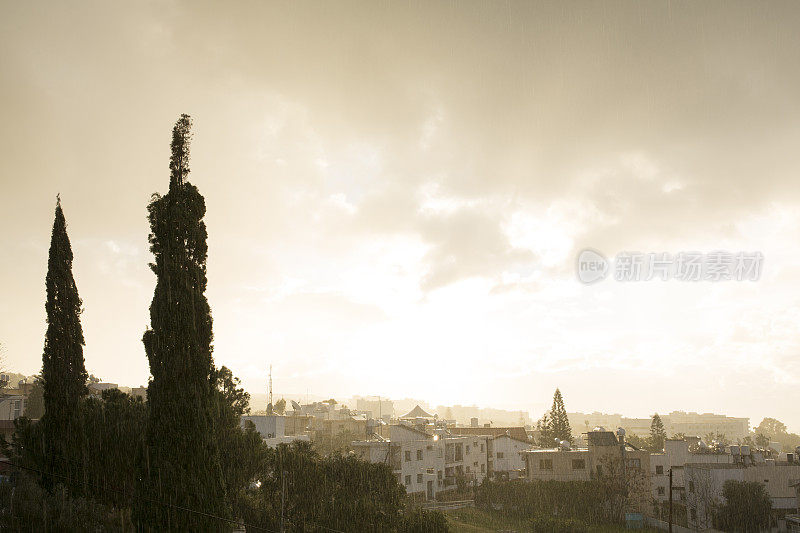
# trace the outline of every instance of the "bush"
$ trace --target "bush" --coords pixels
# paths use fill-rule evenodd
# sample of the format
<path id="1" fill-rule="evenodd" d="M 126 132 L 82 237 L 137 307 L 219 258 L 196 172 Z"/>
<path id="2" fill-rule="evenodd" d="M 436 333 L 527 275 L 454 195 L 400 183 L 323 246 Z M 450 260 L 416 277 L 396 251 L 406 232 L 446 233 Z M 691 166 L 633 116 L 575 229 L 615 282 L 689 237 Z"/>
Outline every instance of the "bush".
<path id="1" fill-rule="evenodd" d="M 487 479 L 476 489 L 475 504 L 479 508 L 523 519 L 535 519 L 553 516 L 576 519 L 593 524 L 611 521 L 606 503 L 606 495 L 601 484 L 596 481 L 537 481 L 531 482 L 520 480 L 505 482 L 492 482 Z"/>
<path id="2" fill-rule="evenodd" d="M 403 533 L 447 533 L 450 529 L 445 515 L 441 511 L 431 510 L 424 510 L 420 508 L 406 511 L 402 519 L 400 526 L 398 530 Z"/>
<path id="3" fill-rule="evenodd" d="M 52 495 L 41 488 L 31 476 L 22 473 L 15 475 L 15 482 L 4 482 L 0 484 L 0 508 L 6 510 L 0 516 L 0 529 L 18 531 L 133 531 L 128 510 L 120 510 L 83 498 L 70 498 L 62 485 L 55 485 Z M 16 484 L 12 492 L 12 483 Z"/>
<path id="4" fill-rule="evenodd" d="M 715 518 L 715 527 L 724 531 L 755 533 L 769 528 L 772 505 L 771 499 L 763 484 L 756 482 L 744 482 L 732 480 L 726 480 L 723 486 L 723 497 L 725 502 L 719 509 Z"/>

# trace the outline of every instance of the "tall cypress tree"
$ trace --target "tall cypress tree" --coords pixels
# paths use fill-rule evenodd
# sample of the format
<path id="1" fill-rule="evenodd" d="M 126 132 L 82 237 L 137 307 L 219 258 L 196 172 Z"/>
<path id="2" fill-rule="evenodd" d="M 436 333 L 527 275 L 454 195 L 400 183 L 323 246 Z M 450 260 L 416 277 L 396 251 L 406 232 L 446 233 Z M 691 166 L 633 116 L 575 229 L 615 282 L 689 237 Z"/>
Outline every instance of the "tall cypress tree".
<path id="1" fill-rule="evenodd" d="M 212 351 L 212 322 L 209 304 L 204 294 L 206 287 L 207 230 L 202 220 L 205 213 L 204 199 L 196 187 L 188 182 L 191 118 L 183 114 L 173 128 L 169 192 L 163 197 L 155 193 L 148 207 L 151 230 L 149 242 L 156 261 L 150 265 L 158 279 L 150 309 L 151 327 L 144 333 L 143 340 L 152 376 L 148 388 L 149 417 L 139 485 L 134 505 L 134 523 L 142 530 L 225 530 L 228 524 L 180 508 L 227 517 L 228 511 L 216 437 L 215 419 L 217 406 Z"/>
<path id="2" fill-rule="evenodd" d="M 569 422 L 562 395 L 558 387 L 554 394 L 553 403 L 550 414 L 550 427 L 553 437 L 563 441 L 565 440 L 571 443 L 573 439 Z"/>
<path id="3" fill-rule="evenodd" d="M 82 304 L 72 272 L 73 253 L 67 232 L 64 214 L 58 196 L 51 239 L 46 280 L 46 306 L 47 328 L 43 353 L 42 379 L 44 407 L 45 411 L 41 420 L 46 467 L 55 475 L 44 480 L 47 485 L 54 481 L 63 483 L 75 490 L 80 490 L 80 437 L 81 433 L 79 415 L 80 400 L 88 393 L 86 385 L 87 375 L 84 362 L 83 347 L 85 343 L 80 320 Z"/>

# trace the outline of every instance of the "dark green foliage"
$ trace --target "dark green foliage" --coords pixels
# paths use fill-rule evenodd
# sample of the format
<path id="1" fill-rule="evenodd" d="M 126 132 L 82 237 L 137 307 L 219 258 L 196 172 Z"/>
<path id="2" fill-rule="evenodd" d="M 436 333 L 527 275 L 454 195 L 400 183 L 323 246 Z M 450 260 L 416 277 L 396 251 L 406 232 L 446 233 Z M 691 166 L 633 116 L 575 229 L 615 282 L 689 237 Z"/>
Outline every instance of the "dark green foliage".
<path id="1" fill-rule="evenodd" d="M 649 437 L 645 438 L 639 436 L 633 433 L 629 433 L 626 437 L 626 442 L 634 447 L 638 449 L 645 450 L 649 450 L 651 446 L 651 442 Z"/>
<path id="2" fill-rule="evenodd" d="M 539 445 L 545 447 L 553 447 L 557 446 L 556 441 L 564 441 L 573 442 L 573 438 L 570 425 L 562 396 L 558 387 L 554 393 L 553 404 L 550 411 L 544 415 L 537 425 L 539 432 Z"/>
<path id="3" fill-rule="evenodd" d="M 610 520 L 605 490 L 601 483 L 594 481 L 538 481 L 530 482 L 519 480 L 508 482 L 495 482 L 485 479 L 477 489 L 475 497 L 475 505 L 481 509 L 507 516 L 525 519 L 554 516 L 577 519 L 592 524 L 603 523 Z"/>
<path id="4" fill-rule="evenodd" d="M 242 513 L 247 504 L 245 491 L 264 469 L 269 451 L 252 422 L 247 422 L 245 428 L 240 427 L 241 415 L 249 412 L 249 394 L 239 387 L 240 380 L 234 376 L 230 370 L 224 366 L 215 373 L 217 385 L 217 436 L 220 455 L 220 462 L 224 478 L 226 493 L 229 501 L 236 514 Z"/>
<path id="5" fill-rule="evenodd" d="M 786 425 L 775 418 L 768 418 L 763 419 L 759 425 L 754 429 L 754 433 L 759 436 L 758 441 L 758 445 L 764 447 L 769 446 L 769 442 L 777 442 L 783 445 L 783 451 L 790 452 L 794 451 L 797 446 L 800 446 L 800 435 L 788 432 Z"/>
<path id="6" fill-rule="evenodd" d="M 62 485 L 56 485 L 51 493 L 43 489 L 36 483 L 34 476 L 17 472 L 13 486 L 10 482 L 0 483 L 0 508 L 8 511 L 0 514 L 0 529 L 14 531 L 72 531 L 79 532 L 110 531 L 133 531 L 127 512 L 109 507 L 90 499 L 70 496 Z"/>
<path id="7" fill-rule="evenodd" d="M 663 451 L 666 438 L 666 432 L 662 421 L 658 413 L 655 413 L 652 418 L 649 441 L 649 449 L 654 452 L 658 452 Z"/>
<path id="8" fill-rule="evenodd" d="M 419 508 L 407 509 L 403 514 L 398 531 L 405 533 L 448 533 L 449 527 L 446 516 L 441 511 L 433 510 L 426 510 Z"/>
<path id="9" fill-rule="evenodd" d="M 151 326 L 145 333 L 143 339 L 152 377 L 148 387 L 148 421 L 138 494 L 167 502 L 172 506 L 152 504 L 138 497 L 133 512 L 135 524 L 143 528 L 208 530 L 229 528 L 228 524 L 178 509 L 183 507 L 225 517 L 229 515 L 216 432 L 218 402 L 212 355 L 212 322 L 210 308 L 204 294 L 206 287 L 207 230 L 202 220 L 205 213 L 205 202 L 198 189 L 187 181 L 191 119 L 183 114 L 173 129 L 169 192 L 164 196 L 154 195 L 148 207 L 151 230 L 149 242 L 156 261 L 150 266 L 158 278 L 150 310 Z"/>
<path id="10" fill-rule="evenodd" d="M 36 379 L 25 401 L 25 410 L 24 415 L 31 419 L 40 419 L 44 413 L 44 401 L 42 384 L 40 379 Z"/>
<path id="11" fill-rule="evenodd" d="M 102 398 L 89 398 L 84 401 L 81 408 L 86 446 L 82 452 L 82 459 L 87 471 L 85 478 L 92 488 L 86 493 L 102 503 L 120 508 L 130 508 L 136 484 L 137 458 L 141 456 L 144 444 L 144 431 L 147 421 L 147 406 L 142 399 L 123 393 L 116 389 L 102 391 Z"/>
<path id="12" fill-rule="evenodd" d="M 589 531 L 588 526 L 582 521 L 570 518 L 563 518 L 551 516 L 538 516 L 530 520 L 531 532 L 538 533 L 585 533 Z"/>
<path id="13" fill-rule="evenodd" d="M 715 527 L 724 531 L 755 533 L 768 529 L 769 527 L 772 504 L 770 497 L 763 484 L 756 482 L 742 482 L 728 479 L 723 486 L 723 497 L 725 502 L 717 511 L 715 521 Z"/>
<path id="14" fill-rule="evenodd" d="M 46 281 L 46 306 L 47 328 L 43 353 L 42 380 L 45 413 L 41 419 L 44 447 L 47 460 L 46 470 L 73 479 L 80 479 L 79 458 L 75 453 L 81 446 L 79 440 L 82 433 L 76 416 L 78 403 L 88 392 L 85 384 L 87 377 L 83 354 L 84 339 L 80 319 L 82 304 L 72 272 L 73 253 L 66 229 L 66 223 L 59 198 L 56 206 L 49 253 Z M 68 488 L 80 495 L 81 485 L 68 482 Z"/>
<path id="15" fill-rule="evenodd" d="M 321 457 L 308 442 L 295 442 L 291 446 L 281 445 L 270 451 L 259 489 L 248 492 L 249 514 L 241 516 L 246 523 L 273 530 L 280 529 L 281 503 L 281 492 L 284 481 L 286 486 L 285 517 L 287 531 L 315 531 L 329 528 L 344 531 L 403 531 L 406 526 L 411 531 L 443 531 L 441 518 L 439 514 L 402 515 L 405 499 L 405 490 L 398 482 L 388 465 L 365 462 L 352 456 Z M 428 518 L 431 524 L 423 523 Z"/>
<path id="16" fill-rule="evenodd" d="M 221 394 L 221 405 L 231 420 L 235 419 L 238 426 L 238 420 L 242 415 L 250 413 L 249 400 L 250 402 L 250 394 L 240 387 L 240 379 L 234 376 L 231 370 L 223 365 L 220 369 L 216 370 L 213 378 L 216 384 L 217 389 Z"/>
<path id="17" fill-rule="evenodd" d="M 36 477 L 46 486 L 53 487 L 60 484 L 66 486 L 75 485 L 82 495 L 104 505 L 123 509 L 130 507 L 135 485 L 136 459 L 141 452 L 143 441 L 142 429 L 146 423 L 146 406 L 142 400 L 113 389 L 104 391 L 101 397 L 91 397 L 82 399 L 76 408 L 74 416 L 81 433 L 70 441 L 79 444 L 77 448 L 68 450 L 70 456 L 77 458 L 70 466 L 70 472 L 76 473 L 75 477 L 67 479 L 63 472 L 52 472 L 48 470 L 49 462 L 42 425 L 23 416 L 15 421 L 15 432 L 6 453 L 14 463 L 44 473 L 40 475 L 29 474 Z"/>

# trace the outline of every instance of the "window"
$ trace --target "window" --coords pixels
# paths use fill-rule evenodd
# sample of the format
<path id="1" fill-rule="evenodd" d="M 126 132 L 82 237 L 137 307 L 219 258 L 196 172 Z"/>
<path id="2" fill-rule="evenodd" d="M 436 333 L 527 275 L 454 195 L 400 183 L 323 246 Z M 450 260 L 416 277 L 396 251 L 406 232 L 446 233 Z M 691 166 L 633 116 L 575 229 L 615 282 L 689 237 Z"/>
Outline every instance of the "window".
<path id="1" fill-rule="evenodd" d="M 470 466 L 466 466 L 466 473 L 469 474 L 470 472 Z"/>
<path id="2" fill-rule="evenodd" d="M 657 467 L 656 465 L 656 474 L 661 475 L 663 474 L 663 467 L 662 465 L 658 465 Z"/>
<path id="3" fill-rule="evenodd" d="M 405 461 L 411 461 L 411 454 L 409 450 L 406 450 L 405 453 Z"/>
<path id="4" fill-rule="evenodd" d="M 440 481 L 442 479 L 443 475 L 442 471 L 440 470 L 438 470 L 437 473 L 437 477 Z"/>
<path id="5" fill-rule="evenodd" d="M 597 465 L 596 470 L 597 468 L 597 475 L 598 477 L 602 477 L 603 475 L 602 465 Z"/>
<path id="6" fill-rule="evenodd" d="M 468 444 L 465 448 L 465 453 L 467 456 L 470 452 L 470 447 Z"/>
<path id="7" fill-rule="evenodd" d="M 418 460 L 422 460 L 423 458 L 423 452 L 420 448 L 420 450 L 417 450 L 416 455 L 416 459 Z"/>
<path id="8" fill-rule="evenodd" d="M 689 481 L 689 484 L 688 489 L 690 493 L 694 493 L 695 490 L 694 481 Z"/>
<path id="9" fill-rule="evenodd" d="M 553 466 L 552 459 L 540 459 L 539 464 L 539 469 L 542 470 L 552 470 Z"/>
<path id="10" fill-rule="evenodd" d="M 585 460 L 583 459 L 573 459 L 572 462 L 572 469 L 575 470 L 584 470 L 585 468 Z"/>
<path id="11" fill-rule="evenodd" d="M 481 444 L 480 446 L 480 450 L 483 454 L 484 450 L 484 444 Z"/>
<path id="12" fill-rule="evenodd" d="M 405 478 L 405 485 L 410 485 L 411 483 L 411 477 L 410 475 L 406 475 Z"/>
<path id="13" fill-rule="evenodd" d="M 481 464 L 480 467 L 481 473 L 485 473 L 485 469 L 486 465 L 485 464 Z"/>
<path id="14" fill-rule="evenodd" d="M 475 461 L 473 464 L 474 467 L 478 467 L 479 464 L 478 461 Z"/>
<path id="15" fill-rule="evenodd" d="M 497 454 L 497 458 L 499 459 L 503 459 L 504 457 L 504 453 L 502 452 L 498 452 Z"/>
<path id="16" fill-rule="evenodd" d="M 422 483 L 423 481 L 423 475 L 424 474 L 420 473 L 418 474 L 417 475 L 417 483 Z"/>
<path id="17" fill-rule="evenodd" d="M 663 487 L 658 487 L 658 495 L 663 496 L 665 493 L 665 487 L 661 486 Z"/>
<path id="18" fill-rule="evenodd" d="M 633 458 L 631 459 L 627 459 L 626 463 L 627 467 L 632 468 L 641 468 L 641 459 L 637 458 Z"/>
<path id="19" fill-rule="evenodd" d="M 692 508 L 691 511 L 691 519 L 694 521 L 698 520 L 697 519 L 697 514 L 696 509 Z"/>

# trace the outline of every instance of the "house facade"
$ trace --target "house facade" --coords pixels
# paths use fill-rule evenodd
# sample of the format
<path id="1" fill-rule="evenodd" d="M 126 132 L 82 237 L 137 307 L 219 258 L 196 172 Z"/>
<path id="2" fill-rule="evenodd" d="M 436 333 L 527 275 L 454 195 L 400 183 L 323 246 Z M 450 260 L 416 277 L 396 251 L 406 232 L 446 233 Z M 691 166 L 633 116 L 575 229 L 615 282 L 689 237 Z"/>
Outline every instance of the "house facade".
<path id="1" fill-rule="evenodd" d="M 459 483 L 480 483 L 488 474 L 488 437 L 483 435 L 465 436 L 451 435 L 444 430 L 431 427 L 421 427 L 408 424 L 398 424 L 390 427 L 390 439 L 381 439 L 358 441 L 352 443 L 355 454 L 362 459 L 375 463 L 384 463 L 390 465 L 399 482 L 406 488 L 406 492 L 420 499 L 434 500 L 438 492 L 457 488 Z"/>

